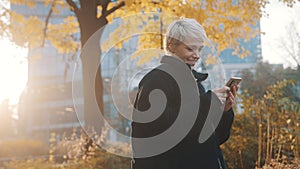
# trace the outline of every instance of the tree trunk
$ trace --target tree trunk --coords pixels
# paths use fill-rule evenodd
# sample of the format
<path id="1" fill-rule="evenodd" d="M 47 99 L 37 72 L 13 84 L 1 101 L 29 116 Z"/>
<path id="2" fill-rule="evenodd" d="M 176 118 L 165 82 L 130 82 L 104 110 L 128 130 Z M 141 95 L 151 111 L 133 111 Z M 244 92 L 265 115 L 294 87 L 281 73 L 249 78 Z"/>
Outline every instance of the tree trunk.
<path id="1" fill-rule="evenodd" d="M 279 160 L 281 156 L 281 154 L 280 156 L 281 152 L 282 144 L 280 143 L 277 155 L 276 161 L 280 161 Z"/>
<path id="2" fill-rule="evenodd" d="M 270 159 L 273 159 L 273 152 L 274 146 L 273 148 L 275 137 L 275 128 L 272 129 L 271 137 L 270 150 Z"/>
<path id="3" fill-rule="evenodd" d="M 242 155 L 242 151 L 240 150 L 238 151 L 240 160 L 241 168 L 242 169 L 244 169 L 243 160 Z"/>
<path id="4" fill-rule="evenodd" d="M 103 88 L 101 72 L 100 59 L 101 54 L 100 43 L 100 38 L 102 34 L 102 31 L 98 31 L 99 29 L 107 24 L 107 21 L 105 17 L 98 19 L 97 16 L 97 7 L 96 2 L 86 1 L 82 1 L 79 15 L 77 16 L 80 27 L 81 43 L 82 49 L 81 53 L 83 85 L 84 105 L 84 113 L 85 129 L 89 129 L 93 128 L 97 133 L 97 134 L 101 134 L 101 130 L 104 125 L 99 113 L 104 113 L 103 92 Z M 97 30 L 98 32 L 89 41 L 89 39 Z"/>
<path id="5" fill-rule="evenodd" d="M 270 109 L 267 109 L 267 137 L 266 135 L 267 139 L 266 152 L 266 164 L 269 164 L 270 160 L 270 130 L 271 126 L 270 121 L 270 115 L 271 117 L 270 113 Z"/>
<path id="6" fill-rule="evenodd" d="M 260 108 L 258 108 L 258 117 L 259 121 L 258 126 L 258 154 L 257 167 L 259 168 L 261 167 L 261 163 L 262 147 L 262 120 Z"/>

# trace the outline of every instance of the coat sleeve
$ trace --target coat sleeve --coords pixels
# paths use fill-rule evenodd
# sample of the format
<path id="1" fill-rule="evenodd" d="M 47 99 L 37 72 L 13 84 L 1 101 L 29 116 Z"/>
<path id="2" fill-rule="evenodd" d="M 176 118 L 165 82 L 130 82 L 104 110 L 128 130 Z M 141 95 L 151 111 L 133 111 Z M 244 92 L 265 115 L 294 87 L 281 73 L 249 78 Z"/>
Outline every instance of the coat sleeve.
<path id="1" fill-rule="evenodd" d="M 206 121 L 207 121 L 208 113 L 212 113 L 211 116 L 216 116 L 220 113 L 222 112 L 221 109 L 221 103 L 217 97 L 211 90 L 200 95 L 200 101 L 198 115 L 195 123 L 192 129 L 189 134 L 190 139 L 198 139 Z M 210 125 L 212 125 L 217 126 L 212 120 Z"/>
<path id="2" fill-rule="evenodd" d="M 220 145 L 227 141 L 230 135 L 230 131 L 233 123 L 234 117 L 234 113 L 233 109 L 231 109 L 228 111 L 223 113 L 222 117 L 218 126 L 216 129 L 216 134 L 218 138 L 219 143 Z"/>
<path id="3" fill-rule="evenodd" d="M 216 112 L 223 113 L 220 121 L 219 124 L 214 124 L 214 126 L 218 126 L 217 127 L 215 131 L 216 134 L 220 145 L 227 141 L 230 135 L 230 132 L 232 125 L 234 117 L 234 113 L 232 109 L 231 108 L 228 112 L 224 112 L 221 110 L 215 110 Z M 207 108 L 210 107 L 211 107 L 211 99 L 215 99 L 213 104 L 215 104 L 221 107 L 221 103 L 215 94 L 212 92 L 211 91 L 205 92 L 205 90 L 201 83 L 198 82 L 198 86 L 201 97 L 200 98 L 202 101 L 200 105 L 200 110 L 199 110 L 201 118 L 206 120 L 208 111 Z"/>

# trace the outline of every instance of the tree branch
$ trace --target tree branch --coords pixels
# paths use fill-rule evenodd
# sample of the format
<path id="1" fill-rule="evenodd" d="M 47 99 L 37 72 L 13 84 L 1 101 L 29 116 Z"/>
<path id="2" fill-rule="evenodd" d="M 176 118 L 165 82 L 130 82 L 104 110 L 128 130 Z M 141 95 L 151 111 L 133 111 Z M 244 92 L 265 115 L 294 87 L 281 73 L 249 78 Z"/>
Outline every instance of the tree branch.
<path id="1" fill-rule="evenodd" d="M 107 13 L 107 9 L 108 5 L 110 2 L 110 0 L 98 0 L 98 5 L 101 5 L 102 7 L 102 16 L 106 14 Z"/>
<path id="2" fill-rule="evenodd" d="M 293 50 L 290 50 L 288 46 L 284 43 L 282 43 L 282 45 L 284 49 L 288 54 L 289 55 L 293 58 L 295 57 L 295 54 Z"/>
<path id="3" fill-rule="evenodd" d="M 73 11 L 76 15 L 77 17 L 79 13 L 79 9 L 75 2 L 72 0 L 66 0 L 66 1 L 69 5 L 71 9 L 71 11 Z"/>
<path id="4" fill-rule="evenodd" d="M 56 2 L 55 4 L 56 0 L 53 0 L 49 11 L 45 21 L 45 26 L 43 32 L 43 36 L 42 47 L 43 47 L 45 43 L 45 39 L 47 35 L 46 33 L 49 21 L 51 16 L 53 12 L 53 7 L 54 9 Z"/>
<path id="5" fill-rule="evenodd" d="M 117 10 L 118 9 L 124 6 L 125 6 L 125 2 L 123 1 L 121 2 L 117 5 L 113 7 L 104 13 L 103 15 L 103 12 L 101 17 L 106 17 Z"/>
<path id="6" fill-rule="evenodd" d="M 285 61 L 291 62 L 287 59 L 290 58 L 294 61 L 295 61 L 298 66 L 300 63 L 297 57 L 297 53 L 292 49 L 289 48 L 286 44 L 287 43 L 282 43 L 282 47 L 284 51 L 286 51 L 289 56 L 290 57 L 285 57 Z"/>

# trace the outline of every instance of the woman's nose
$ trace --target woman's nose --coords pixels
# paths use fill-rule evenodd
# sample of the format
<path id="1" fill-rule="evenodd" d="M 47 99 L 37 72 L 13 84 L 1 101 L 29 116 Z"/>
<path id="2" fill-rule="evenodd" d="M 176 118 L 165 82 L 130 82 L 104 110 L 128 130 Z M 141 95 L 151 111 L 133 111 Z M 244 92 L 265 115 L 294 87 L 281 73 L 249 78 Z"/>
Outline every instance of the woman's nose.
<path id="1" fill-rule="evenodd" d="M 194 58 L 192 59 L 199 59 L 199 54 L 195 53 L 194 53 L 192 57 Z"/>

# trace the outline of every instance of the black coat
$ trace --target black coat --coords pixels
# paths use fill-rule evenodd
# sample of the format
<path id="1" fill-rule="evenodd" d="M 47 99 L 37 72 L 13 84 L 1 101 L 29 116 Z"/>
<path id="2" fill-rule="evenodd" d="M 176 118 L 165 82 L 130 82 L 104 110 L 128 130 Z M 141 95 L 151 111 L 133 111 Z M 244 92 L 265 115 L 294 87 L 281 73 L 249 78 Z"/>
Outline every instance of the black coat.
<path id="1" fill-rule="evenodd" d="M 201 144 L 198 141 L 199 136 L 207 116 L 208 110 L 212 107 L 221 107 L 221 104 L 214 93 L 210 91 L 206 92 L 201 82 L 207 78 L 207 74 L 202 74 L 193 70 L 192 73 L 194 76 L 199 89 L 200 105 L 198 115 L 195 123 L 186 137 L 175 146 L 169 150 L 161 154 L 155 156 L 144 158 L 133 158 L 132 163 L 132 169 L 221 169 L 226 169 L 226 165 L 220 147 L 229 137 L 234 116 L 234 112 L 232 110 L 223 113 L 221 120 L 217 126 L 214 133 L 210 136 L 208 140 Z M 143 138 L 154 136 L 163 132 L 171 126 L 176 119 L 180 105 L 180 99 L 181 97 L 177 83 L 169 74 L 159 69 L 154 69 L 141 80 L 134 106 L 138 111 L 145 111 L 150 107 L 148 97 L 150 92 L 155 89 L 159 89 L 163 91 L 167 98 L 167 104 L 166 108 L 160 117 L 149 123 L 142 123 L 132 122 L 132 137 Z M 185 64 L 176 58 L 169 56 L 164 56 L 161 62 L 173 66 L 177 64 Z M 137 151 L 147 151 L 147 149 L 153 145 L 141 147 L 135 146 L 135 142 L 132 140 L 133 154 Z M 211 106 L 211 100 L 217 100 L 212 103 L 218 106 Z M 137 112 L 133 112 L 133 117 L 134 117 Z"/>

